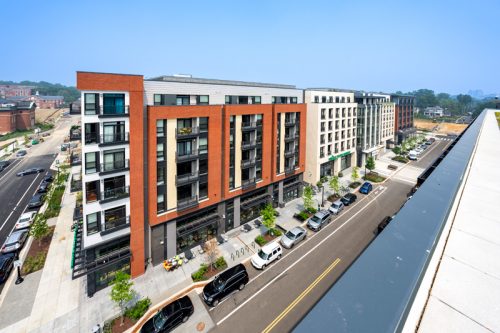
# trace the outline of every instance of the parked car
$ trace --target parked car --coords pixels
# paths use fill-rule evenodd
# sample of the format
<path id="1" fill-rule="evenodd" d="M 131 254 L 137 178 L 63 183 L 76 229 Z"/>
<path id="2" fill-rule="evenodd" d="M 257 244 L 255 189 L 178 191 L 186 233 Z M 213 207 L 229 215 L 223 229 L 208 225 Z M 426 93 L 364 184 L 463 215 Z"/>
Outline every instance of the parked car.
<path id="1" fill-rule="evenodd" d="M 25 229 L 24 230 L 20 230 L 12 232 L 7 239 L 1 250 L 2 253 L 10 253 L 20 251 L 24 245 L 27 239 L 28 235 L 28 231 L 29 230 Z"/>
<path id="2" fill-rule="evenodd" d="M 340 199 L 336 201 L 332 203 L 332 204 L 329 208 L 329 210 L 332 214 L 337 215 L 343 210 L 344 206 L 344 205 Z"/>
<path id="3" fill-rule="evenodd" d="M 220 301 L 221 300 L 236 290 L 243 290 L 249 279 L 248 274 L 243 264 L 239 264 L 226 270 L 218 275 L 203 288 L 203 298 L 206 304 L 213 307 L 217 306 Z"/>
<path id="4" fill-rule="evenodd" d="M 45 171 L 45 169 L 43 168 L 30 168 L 21 171 L 16 174 L 17 176 L 21 176 L 33 174 L 37 174 Z"/>
<path id="5" fill-rule="evenodd" d="M 364 182 L 362 186 L 360 187 L 359 192 L 363 194 L 368 194 L 372 191 L 373 187 L 371 183 L 369 182 Z"/>
<path id="6" fill-rule="evenodd" d="M 8 161 L 0 161 L 0 171 L 2 171 L 7 168 L 10 164 L 10 162 Z"/>
<path id="7" fill-rule="evenodd" d="M 25 150 L 20 150 L 16 153 L 16 157 L 22 157 L 26 155 L 27 153 L 27 151 Z"/>
<path id="8" fill-rule="evenodd" d="M 18 220 L 15 226 L 15 229 L 18 230 L 22 229 L 29 228 L 33 222 L 35 217 L 37 213 L 33 211 L 29 211 L 22 214 Z"/>
<path id="9" fill-rule="evenodd" d="M 352 193 L 349 193 L 345 195 L 340 199 L 345 206 L 349 206 L 350 204 L 355 202 L 357 198 L 357 196 L 356 195 Z"/>
<path id="10" fill-rule="evenodd" d="M 411 160 L 417 160 L 417 155 L 418 155 L 416 151 L 412 150 L 408 153 L 408 158 Z"/>
<path id="11" fill-rule="evenodd" d="M 377 230 L 377 234 L 380 234 L 388 224 L 392 221 L 393 217 L 387 216 L 378 224 Z"/>
<path id="12" fill-rule="evenodd" d="M 265 245 L 255 254 L 251 258 L 251 262 L 254 267 L 258 269 L 263 269 L 275 260 L 280 260 L 283 250 L 278 242 L 272 242 Z"/>
<path id="13" fill-rule="evenodd" d="M 47 174 L 47 175 L 43 177 L 42 181 L 45 182 L 49 183 L 53 181 L 54 179 L 52 175 L 53 174 Z"/>
<path id="14" fill-rule="evenodd" d="M 331 215 L 329 211 L 327 210 L 321 210 L 308 220 L 307 225 L 310 229 L 314 231 L 318 231 L 331 220 Z"/>
<path id="15" fill-rule="evenodd" d="M 140 332 L 150 333 L 163 332 L 171 332 L 176 327 L 182 323 L 185 323 L 194 312 L 194 307 L 191 300 L 188 296 L 185 296 L 172 302 L 160 310 L 142 326 Z"/>
<path id="16" fill-rule="evenodd" d="M 0 284 L 6 281 L 10 273 L 13 269 L 13 265 L 15 258 L 15 254 L 11 253 L 7 254 L 0 255 Z"/>
<path id="17" fill-rule="evenodd" d="M 435 142 L 436 139 L 432 137 L 427 140 L 432 144 L 434 142 Z"/>
<path id="18" fill-rule="evenodd" d="M 414 151 L 416 152 L 418 156 L 423 152 L 423 149 L 419 148 L 421 147 L 417 147 Z"/>
<path id="19" fill-rule="evenodd" d="M 304 228 L 300 227 L 294 227 L 294 228 L 286 232 L 281 239 L 281 244 L 286 248 L 292 248 L 293 246 L 301 241 L 306 238 L 307 232 Z"/>
<path id="20" fill-rule="evenodd" d="M 37 208 L 43 205 L 43 203 L 45 196 L 43 193 L 36 193 L 30 200 L 27 206 L 29 208 Z"/>
<path id="21" fill-rule="evenodd" d="M 39 187 L 37 191 L 37 193 L 45 193 L 47 192 L 49 188 L 51 183 L 46 182 L 42 182 Z"/>
<path id="22" fill-rule="evenodd" d="M 429 145 L 428 146 L 432 144 L 434 142 L 429 140 L 425 142 L 425 145 Z"/>

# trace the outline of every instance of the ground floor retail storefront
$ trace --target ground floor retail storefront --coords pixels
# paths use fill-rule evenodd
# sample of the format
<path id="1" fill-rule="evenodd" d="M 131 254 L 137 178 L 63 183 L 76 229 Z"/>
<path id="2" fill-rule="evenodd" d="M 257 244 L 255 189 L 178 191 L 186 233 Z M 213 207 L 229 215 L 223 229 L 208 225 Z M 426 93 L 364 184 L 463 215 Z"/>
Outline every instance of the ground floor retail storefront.
<path id="1" fill-rule="evenodd" d="M 250 192 L 237 197 L 167 222 L 158 225 L 151 228 L 151 258 L 153 265 L 158 265 L 166 259 L 198 246 L 202 246 L 209 240 L 227 232 L 259 217 L 262 209 L 266 204 L 271 203 L 276 207 L 302 195 L 302 175 L 296 175 L 271 185 Z"/>
<path id="2" fill-rule="evenodd" d="M 327 162 L 322 163 L 320 166 L 320 178 L 325 177 L 329 177 L 333 175 L 338 175 L 338 173 L 350 168 L 355 162 L 355 158 L 356 154 L 353 152 L 348 151 L 337 155 L 332 155 Z"/>

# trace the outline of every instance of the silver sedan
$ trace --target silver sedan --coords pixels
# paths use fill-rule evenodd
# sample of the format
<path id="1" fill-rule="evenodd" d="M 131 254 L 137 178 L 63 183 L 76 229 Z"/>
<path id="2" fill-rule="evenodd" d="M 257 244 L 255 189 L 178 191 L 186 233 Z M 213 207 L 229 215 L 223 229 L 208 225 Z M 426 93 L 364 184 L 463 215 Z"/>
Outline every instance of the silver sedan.
<path id="1" fill-rule="evenodd" d="M 281 239 L 281 244 L 286 248 L 291 248 L 296 244 L 306 238 L 307 232 L 304 228 L 300 227 L 296 227 L 285 233 L 285 234 Z"/>

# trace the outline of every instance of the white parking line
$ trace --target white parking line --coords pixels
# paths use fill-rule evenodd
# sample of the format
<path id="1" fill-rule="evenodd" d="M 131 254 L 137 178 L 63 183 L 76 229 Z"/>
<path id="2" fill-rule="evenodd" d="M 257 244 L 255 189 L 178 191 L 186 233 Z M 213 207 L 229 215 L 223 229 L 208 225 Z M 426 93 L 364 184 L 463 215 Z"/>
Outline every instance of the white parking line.
<path id="1" fill-rule="evenodd" d="M 5 220 L 0 228 L 1 231 L 5 225 L 15 211 L 15 210 L 19 205 L 20 203 L 29 191 L 39 176 L 43 174 L 39 172 L 30 185 L 26 190 L 23 195 L 17 203 L 9 215 Z"/>
<path id="2" fill-rule="evenodd" d="M 0 178 L 0 182 L 8 175 L 12 173 L 13 170 L 14 172 L 15 163 L 22 161 L 19 159 L 15 159 L 7 168 L 7 170 L 5 174 Z M 18 164 L 20 164 L 19 162 Z"/>
<path id="3" fill-rule="evenodd" d="M 329 239 L 334 235 L 348 223 L 352 221 L 354 217 L 355 217 L 359 214 L 370 205 L 370 203 L 377 199 L 384 191 L 383 190 L 376 194 L 373 199 L 368 202 L 365 206 L 358 211 L 335 230 L 316 245 L 311 249 L 299 258 L 292 264 L 285 269 L 278 275 L 257 291 L 248 298 L 241 304 L 228 314 L 215 324 L 220 325 L 237 311 L 253 299 L 292 268 L 296 265 L 303 259 Z M 257 278 L 263 275 L 265 271 L 261 274 L 260 274 L 249 281 L 248 284 L 249 284 Z M 326 229 L 331 223 L 324 228 Z"/>

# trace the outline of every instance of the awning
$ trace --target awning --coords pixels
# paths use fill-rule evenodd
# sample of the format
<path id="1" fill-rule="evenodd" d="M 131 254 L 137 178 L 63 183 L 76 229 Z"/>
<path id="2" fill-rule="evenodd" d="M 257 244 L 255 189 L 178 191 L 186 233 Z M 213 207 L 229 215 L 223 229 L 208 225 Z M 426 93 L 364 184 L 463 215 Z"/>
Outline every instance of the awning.
<path id="1" fill-rule="evenodd" d="M 351 152 L 349 151 L 345 151 L 347 152 L 344 152 L 335 156 L 336 155 L 331 155 L 329 158 L 330 161 L 333 161 L 337 159 L 351 154 Z"/>

